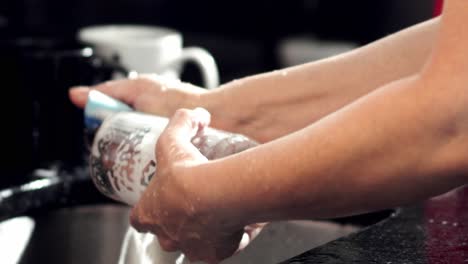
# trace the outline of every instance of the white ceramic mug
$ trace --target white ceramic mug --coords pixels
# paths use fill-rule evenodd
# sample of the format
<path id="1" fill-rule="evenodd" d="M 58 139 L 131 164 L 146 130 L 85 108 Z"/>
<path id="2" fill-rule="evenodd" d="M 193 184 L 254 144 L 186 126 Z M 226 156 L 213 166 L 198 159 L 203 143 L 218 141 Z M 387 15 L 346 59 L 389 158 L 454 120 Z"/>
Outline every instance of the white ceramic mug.
<path id="1" fill-rule="evenodd" d="M 102 25 L 82 28 L 78 33 L 78 40 L 93 47 L 95 54 L 107 61 L 112 63 L 116 62 L 127 70 L 139 73 L 156 73 L 165 77 L 179 79 L 182 67 L 185 62 L 191 61 L 198 65 L 201 71 L 205 88 L 211 89 L 219 86 L 219 77 L 217 67 L 214 59 L 210 53 L 203 49 L 198 47 L 193 47 L 183 48 L 183 38 L 181 33 L 175 30 L 161 27 L 140 25 Z"/>

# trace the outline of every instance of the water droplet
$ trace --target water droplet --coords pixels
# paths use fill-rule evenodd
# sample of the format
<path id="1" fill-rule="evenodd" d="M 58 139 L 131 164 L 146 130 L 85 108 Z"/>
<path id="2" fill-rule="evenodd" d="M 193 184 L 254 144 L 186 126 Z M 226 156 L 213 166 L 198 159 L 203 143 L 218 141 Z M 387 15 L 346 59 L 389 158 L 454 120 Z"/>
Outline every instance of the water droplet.
<path id="1" fill-rule="evenodd" d="M 434 219 L 429 219 L 428 222 L 430 223 L 434 223 Z"/>
<path id="2" fill-rule="evenodd" d="M 454 227 L 457 227 L 458 225 L 457 221 L 456 223 L 455 221 L 453 224 Z"/>
<path id="3" fill-rule="evenodd" d="M 442 225 L 447 225 L 449 223 L 446 221 L 442 221 Z"/>

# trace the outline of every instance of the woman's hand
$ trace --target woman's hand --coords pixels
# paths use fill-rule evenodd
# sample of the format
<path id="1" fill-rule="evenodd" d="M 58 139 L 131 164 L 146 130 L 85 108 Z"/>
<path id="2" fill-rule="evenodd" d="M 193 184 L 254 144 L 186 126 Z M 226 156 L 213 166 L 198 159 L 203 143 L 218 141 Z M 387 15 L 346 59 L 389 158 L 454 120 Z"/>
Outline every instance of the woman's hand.
<path id="1" fill-rule="evenodd" d="M 211 126 L 223 130 L 242 134 L 252 138 L 258 140 L 257 132 L 266 130 L 262 129 L 258 130 L 259 123 L 269 124 L 265 118 L 261 118 L 252 105 L 245 105 L 246 100 L 245 96 L 237 97 L 229 97 L 222 88 L 211 91 L 186 83 L 177 80 L 169 79 L 153 74 L 149 75 L 141 75 L 135 78 L 112 81 L 107 82 L 91 87 L 75 87 L 70 90 L 70 98 L 73 103 L 80 108 L 84 108 L 90 89 L 95 89 L 126 103 L 139 111 L 162 116 L 169 117 L 173 115 L 177 109 L 183 108 L 192 109 L 197 107 L 201 107 L 206 109 L 212 113 L 212 119 Z M 239 99 L 242 103 L 238 103 Z M 229 84 L 226 86 L 233 86 Z"/>
<path id="2" fill-rule="evenodd" d="M 156 234 L 163 249 L 170 251 L 181 250 L 191 261 L 200 260 L 210 263 L 215 263 L 233 254 L 247 245 L 259 231 L 260 226 L 252 226 L 245 228 L 245 224 L 237 216 L 225 214 L 226 210 L 219 210 L 223 205 L 223 199 L 207 200 L 206 189 L 206 182 L 199 177 L 203 175 L 197 175 L 197 167 L 209 161 L 205 158 L 191 142 L 193 137 L 210 123 L 210 114 L 202 108 L 192 110 L 181 109 L 177 111 L 160 137 L 156 146 L 157 171 L 140 200 L 131 212 L 131 224 L 140 232 L 149 232 Z"/>
<path id="3" fill-rule="evenodd" d="M 136 78 L 126 79 L 106 82 L 92 87 L 78 87 L 70 90 L 70 98 L 72 102 L 80 108 L 84 108 L 87 101 L 87 97 L 90 89 L 96 89 L 110 96 L 126 103 L 139 111 L 168 117 L 172 116 L 177 109 L 182 108 L 194 108 L 197 106 L 204 106 L 199 101 L 200 95 L 207 92 L 206 90 L 187 83 L 184 83 L 177 80 L 168 79 L 154 74 L 149 75 L 141 75 Z"/>

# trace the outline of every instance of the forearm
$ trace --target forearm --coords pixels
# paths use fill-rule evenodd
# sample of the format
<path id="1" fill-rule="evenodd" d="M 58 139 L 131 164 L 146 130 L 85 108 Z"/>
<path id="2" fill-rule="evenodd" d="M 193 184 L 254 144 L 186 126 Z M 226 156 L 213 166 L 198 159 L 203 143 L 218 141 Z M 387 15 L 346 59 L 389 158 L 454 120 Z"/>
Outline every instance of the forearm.
<path id="1" fill-rule="evenodd" d="M 284 135 L 304 127 L 364 95 L 383 84 L 415 73 L 420 70 L 432 48 L 433 41 L 439 24 L 439 19 L 434 19 L 399 32 L 368 45 L 347 53 L 330 58 L 290 68 L 283 71 L 278 71 L 255 76 L 228 83 L 213 92 L 202 95 L 202 101 L 204 106 L 213 113 L 213 125 L 229 130 L 253 136 L 261 141 L 269 141 L 268 135 L 256 135 L 263 133 L 261 128 L 272 122 L 281 123 L 283 130 L 279 132 L 277 136 Z M 245 127 L 241 124 L 249 122 L 259 116 L 267 116 L 261 124 L 255 123 L 256 127 Z M 223 121 L 230 120 L 238 120 L 238 124 L 225 125 Z"/>
<path id="2" fill-rule="evenodd" d="M 309 127 L 283 138 L 231 157 L 208 163 L 199 168 L 197 183 L 205 187 L 204 194 L 213 196 L 206 200 L 223 200 L 220 210 L 234 213 L 239 211 L 247 222 L 267 221 L 289 219 L 332 217 L 391 207 L 411 202 L 443 192 L 467 182 L 460 174 L 464 169 L 463 159 L 458 159 L 468 154 L 465 149 L 467 140 L 455 143 L 454 138 L 459 138 L 454 130 L 457 111 L 453 111 L 453 98 L 457 91 L 441 91 L 437 84 L 433 86 L 415 77 L 390 84 Z"/>
<path id="3" fill-rule="evenodd" d="M 407 204 L 442 193 L 468 182 L 468 95 L 466 87 L 468 80 L 468 53 L 466 49 L 468 42 L 468 34 L 465 26 L 468 3 L 461 0 L 449 0 L 445 7 L 440 30 L 431 58 L 422 71 L 412 77 L 385 85 L 350 105 L 297 133 L 248 152 L 210 164 L 219 171 L 223 168 L 240 178 L 238 188 L 229 187 L 233 194 L 242 193 L 242 201 L 226 201 L 233 208 L 252 216 L 251 221 L 262 221 L 279 219 L 329 217 L 346 215 Z M 229 166 L 242 164 L 244 174 Z"/>

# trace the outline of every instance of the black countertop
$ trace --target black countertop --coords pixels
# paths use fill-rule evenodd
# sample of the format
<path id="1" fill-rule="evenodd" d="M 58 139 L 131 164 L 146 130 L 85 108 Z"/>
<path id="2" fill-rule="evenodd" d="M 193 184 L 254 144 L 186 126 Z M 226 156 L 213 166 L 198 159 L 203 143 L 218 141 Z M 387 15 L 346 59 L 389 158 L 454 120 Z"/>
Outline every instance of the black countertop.
<path id="1" fill-rule="evenodd" d="M 377 263 L 394 264 L 413 263 L 417 264 L 468 263 L 468 186 L 453 191 L 420 204 L 399 209 L 387 219 L 363 229 L 357 233 L 342 238 L 313 249 L 283 263 L 312 263 L 316 264 L 325 263 Z M 78 168 L 71 170 L 40 170 L 12 186 L 0 186 L 0 221 L 16 216 L 30 213 L 35 211 L 76 205 L 112 202 L 97 192 L 93 185 L 85 168 Z"/>
<path id="2" fill-rule="evenodd" d="M 26 214 L 30 214 L 39 211 L 50 210 L 63 207 L 68 207 L 76 205 L 81 205 L 101 203 L 116 203 L 98 192 L 89 176 L 87 166 L 70 169 L 60 169 L 59 167 L 48 169 L 43 169 L 37 170 L 25 177 L 18 177 L 18 175 L 4 175 L 4 178 L 17 178 L 13 180 L 0 181 L 0 221 Z"/>
<path id="3" fill-rule="evenodd" d="M 283 263 L 334 263 L 350 263 L 421 264 L 449 264 L 468 263 L 468 188 L 464 187 L 435 198 L 429 200 L 417 205 L 400 209 L 386 220 L 371 226 L 355 234 L 336 240 L 325 245 L 311 250 Z"/>

